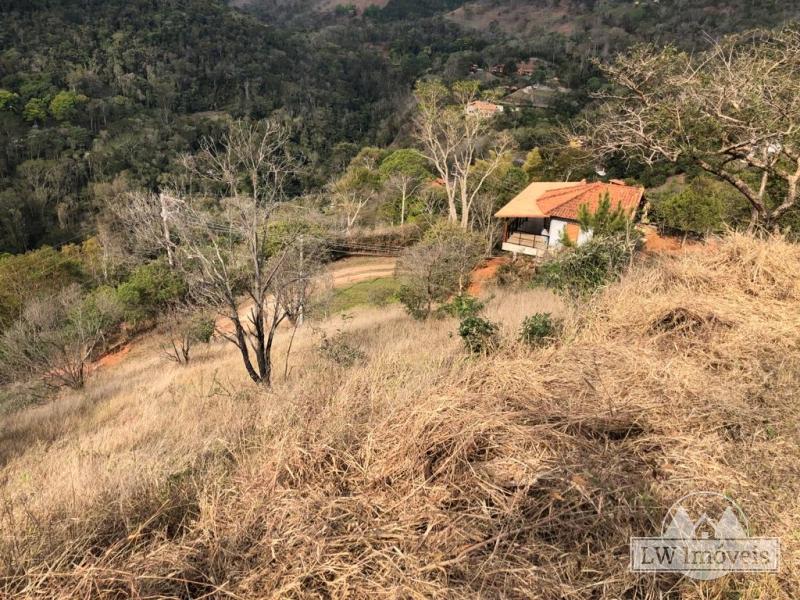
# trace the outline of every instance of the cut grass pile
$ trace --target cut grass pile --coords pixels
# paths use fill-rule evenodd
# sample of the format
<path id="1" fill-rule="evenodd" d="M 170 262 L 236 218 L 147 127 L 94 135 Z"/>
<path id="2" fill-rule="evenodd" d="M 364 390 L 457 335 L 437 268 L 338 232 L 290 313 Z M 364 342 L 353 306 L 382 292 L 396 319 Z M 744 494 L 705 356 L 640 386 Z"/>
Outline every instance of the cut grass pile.
<path id="1" fill-rule="evenodd" d="M 233 351 L 217 345 L 188 369 L 168 368 L 143 352 L 92 381 L 85 395 L 68 395 L 58 403 L 25 411 L 2 422 L 4 508 L 0 541 L 0 589 L 8 595 L 43 598 L 489 598 L 697 600 L 791 600 L 800 597 L 800 399 L 800 248 L 778 239 L 760 240 L 733 235 L 713 250 L 643 263 L 588 304 L 570 309 L 545 292 L 497 293 L 485 315 L 500 324 L 504 348 L 488 358 L 466 358 L 452 320 L 414 323 L 396 306 L 359 310 L 347 325 L 349 338 L 367 358 L 346 369 L 319 358 L 312 332 L 299 331 L 294 370 L 269 393 L 246 384 Z M 671 576 L 634 575 L 628 571 L 629 537 L 657 535 L 669 505 L 685 494 L 699 490 L 727 493 L 744 508 L 754 534 L 782 537 L 781 574 L 739 575 L 702 583 Z M 515 342 L 523 317 L 545 311 L 565 320 L 562 340 L 534 351 Z"/>

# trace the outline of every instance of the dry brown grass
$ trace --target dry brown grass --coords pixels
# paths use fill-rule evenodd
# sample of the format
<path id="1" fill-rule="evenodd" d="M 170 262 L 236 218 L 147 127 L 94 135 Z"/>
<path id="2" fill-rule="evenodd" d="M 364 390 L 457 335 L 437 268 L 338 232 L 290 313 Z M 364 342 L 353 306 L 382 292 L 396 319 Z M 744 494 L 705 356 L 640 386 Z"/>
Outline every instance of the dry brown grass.
<path id="1" fill-rule="evenodd" d="M 5 506 L 0 547 L 1 587 L 9 596 L 71 598 L 495 598 L 792 599 L 800 597 L 800 434 L 797 393 L 800 379 L 800 248 L 776 239 L 760 241 L 738 236 L 723 240 L 715 251 L 661 259 L 640 266 L 585 307 L 566 308 L 546 292 L 498 292 L 486 311 L 490 318 L 503 321 L 504 350 L 489 358 L 466 358 L 451 321 L 414 324 L 396 307 L 360 310 L 345 326 L 350 341 L 368 357 L 349 369 L 327 362 L 314 351 L 315 337 L 309 329 L 298 334 L 293 372 L 270 393 L 247 386 L 232 350 L 217 345 L 187 370 L 157 361 L 153 349 L 139 348 L 123 364 L 96 377 L 85 393 L 5 419 L 0 449 Z M 627 571 L 629 535 L 656 535 L 666 509 L 680 496 L 695 490 L 724 491 L 740 502 L 757 534 L 782 536 L 783 564 L 780 575 L 741 576 L 700 584 L 671 577 L 634 576 Z M 531 352 L 513 341 L 522 318 L 542 309 L 566 318 L 565 339 L 555 347 Z"/>

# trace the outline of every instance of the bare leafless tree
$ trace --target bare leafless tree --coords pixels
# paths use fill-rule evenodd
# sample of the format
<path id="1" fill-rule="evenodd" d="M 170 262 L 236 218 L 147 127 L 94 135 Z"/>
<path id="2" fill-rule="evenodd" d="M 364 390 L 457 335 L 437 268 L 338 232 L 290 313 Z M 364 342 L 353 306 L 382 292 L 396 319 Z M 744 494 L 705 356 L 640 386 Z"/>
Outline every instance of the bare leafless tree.
<path id="1" fill-rule="evenodd" d="M 197 312 L 197 307 L 189 305 L 173 308 L 171 313 L 165 318 L 166 328 L 166 335 L 161 347 L 162 353 L 166 359 L 181 365 L 188 365 L 191 359 L 193 348 L 199 343 L 209 344 L 214 332 L 214 320 L 212 316 L 201 312 Z"/>
<path id="2" fill-rule="evenodd" d="M 26 307 L 19 319 L 3 332 L 0 338 L 0 354 L 5 379 L 12 379 L 18 377 L 41 376 L 45 383 L 52 387 L 66 386 L 75 389 L 83 388 L 88 363 L 103 340 L 107 328 L 116 322 L 119 310 L 111 297 L 97 296 L 92 304 L 83 300 L 79 286 L 75 285 L 63 289 L 58 294 L 33 300 Z"/>
<path id="3" fill-rule="evenodd" d="M 476 99 L 477 87 L 470 82 L 459 82 L 449 89 L 438 80 L 419 83 L 415 93 L 418 103 L 418 112 L 415 122 L 416 136 L 424 154 L 438 174 L 446 192 L 449 221 L 460 224 L 465 229 L 469 227 L 472 207 L 485 182 L 502 163 L 503 155 L 513 144 L 509 134 L 493 134 L 490 118 L 477 111 L 468 110 L 471 103 Z M 475 162 L 483 158 L 487 165 L 478 177 L 473 177 Z"/>
<path id="4" fill-rule="evenodd" d="M 336 184 L 333 188 L 333 207 L 343 216 L 345 225 L 345 232 L 349 235 L 358 222 L 364 208 L 373 202 L 377 197 L 377 192 L 371 189 L 351 188 Z"/>
<path id="5" fill-rule="evenodd" d="M 615 85 L 613 90 L 598 95 L 604 102 L 594 119 L 584 124 L 582 133 L 590 145 L 602 155 L 622 154 L 649 164 L 659 161 L 692 163 L 736 188 L 750 202 L 753 225 L 759 220 L 768 224 L 778 219 L 797 203 L 800 174 L 800 32 L 795 26 L 775 31 L 758 31 L 730 36 L 714 43 L 708 51 L 692 55 L 673 48 L 639 47 L 601 68 Z"/>
<path id="6" fill-rule="evenodd" d="M 175 241 L 169 226 L 177 209 L 178 201 L 176 192 L 163 191 L 157 194 L 140 191 L 131 191 L 123 194 L 107 208 L 117 226 L 116 236 L 122 239 L 125 249 L 139 260 L 161 254 L 165 255 L 171 268 L 175 268 Z"/>
<path id="7" fill-rule="evenodd" d="M 282 200 L 284 182 L 291 172 L 293 163 L 287 152 L 288 130 L 279 122 L 268 120 L 257 123 L 235 122 L 220 144 L 205 140 L 200 154 L 185 159 L 185 164 L 213 186 L 218 186 L 224 195 L 212 208 L 206 198 L 178 198 L 169 224 L 177 239 L 178 262 L 189 283 L 192 296 L 198 302 L 213 307 L 230 322 L 230 326 L 218 329 L 219 335 L 237 346 L 248 374 L 255 382 L 270 385 L 272 380 L 272 349 L 278 327 L 287 319 L 299 319 L 311 286 L 312 270 L 297 267 L 298 261 L 310 264 L 315 257 L 310 246 L 291 239 L 278 245 L 270 244 L 268 226 L 274 210 Z"/>
<path id="8" fill-rule="evenodd" d="M 182 163 L 186 171 L 216 187 L 224 187 L 223 194 L 229 197 L 246 196 L 252 198 L 257 205 L 266 207 L 273 206 L 283 198 L 285 180 L 293 173 L 293 162 L 287 152 L 289 129 L 278 120 L 269 119 L 258 121 L 234 121 L 220 140 L 202 138 L 199 153 L 182 157 Z"/>

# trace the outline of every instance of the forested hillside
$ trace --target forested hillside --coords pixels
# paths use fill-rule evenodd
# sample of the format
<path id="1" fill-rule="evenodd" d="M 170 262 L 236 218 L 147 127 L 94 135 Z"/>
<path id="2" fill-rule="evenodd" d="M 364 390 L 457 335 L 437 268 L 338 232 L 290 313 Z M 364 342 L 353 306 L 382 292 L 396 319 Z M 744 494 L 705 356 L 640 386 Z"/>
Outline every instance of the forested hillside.
<path id="1" fill-rule="evenodd" d="M 298 193 L 321 187 L 365 145 L 389 146 L 407 121 L 412 85 L 422 76 L 433 73 L 451 81 L 468 76 L 470 65 L 514 64 L 533 55 L 550 61 L 549 69 L 574 92 L 556 111 L 567 117 L 577 112 L 601 81 L 589 58 L 611 54 L 641 40 L 672 41 L 691 47 L 702 46 L 714 34 L 756 26 L 777 24 L 797 15 L 800 7 L 784 2 L 722 2 L 534 1 L 479 2 L 403 0 L 352 3 L 309 0 L 253 0 L 227 3 L 220 0 L 3 0 L 0 33 L 0 252 L 18 253 L 30 249 L 84 238 L 95 231 L 97 219 L 120 192 L 133 189 L 155 190 L 169 181 L 179 155 L 196 149 L 197 140 L 222 128 L 221 116 L 264 118 L 276 111 L 292 124 L 294 149 L 302 156 L 302 166 L 289 190 Z M 522 151 L 541 144 L 543 134 L 536 118 L 527 115 L 508 125 L 529 127 L 518 135 Z"/>
<path id="2" fill-rule="evenodd" d="M 441 23 L 415 30 L 415 42 L 400 38 L 398 53 L 380 46 L 382 33 L 375 28 L 333 23 L 315 30 L 271 26 L 268 13 L 260 19 L 239 13 L 216 0 L 149 1 L 145 0 L 67 0 L 66 2 L 5 2 L 0 42 L 0 251 L 15 252 L 78 237 L 92 229 L 94 215 L 109 199 L 110 188 L 155 188 L 167 178 L 177 154 L 190 150 L 198 137 L 215 129 L 215 118 L 222 113 L 260 118 L 280 109 L 293 124 L 294 142 L 306 161 L 299 185 L 320 184 L 339 160 L 345 163 L 364 143 L 389 143 L 403 113 L 404 89 L 410 89 L 413 80 L 430 66 L 436 52 L 449 52 L 457 28 Z M 344 156 L 337 156 L 336 143 L 344 141 L 354 144 L 340 149 Z M 429 39 L 422 62 L 413 57 Z"/>

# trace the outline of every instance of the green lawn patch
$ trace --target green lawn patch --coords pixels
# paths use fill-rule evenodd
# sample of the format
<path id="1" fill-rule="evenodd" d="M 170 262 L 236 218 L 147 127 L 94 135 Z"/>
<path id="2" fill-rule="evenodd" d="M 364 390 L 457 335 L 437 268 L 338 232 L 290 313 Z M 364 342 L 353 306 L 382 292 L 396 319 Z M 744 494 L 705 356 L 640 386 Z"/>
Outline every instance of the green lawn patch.
<path id="1" fill-rule="evenodd" d="M 401 284 L 396 278 L 386 277 L 352 284 L 346 287 L 335 289 L 325 302 L 323 308 L 328 314 L 335 314 L 345 312 L 355 307 L 366 305 L 383 306 L 390 303 L 397 302 L 397 294 Z"/>

